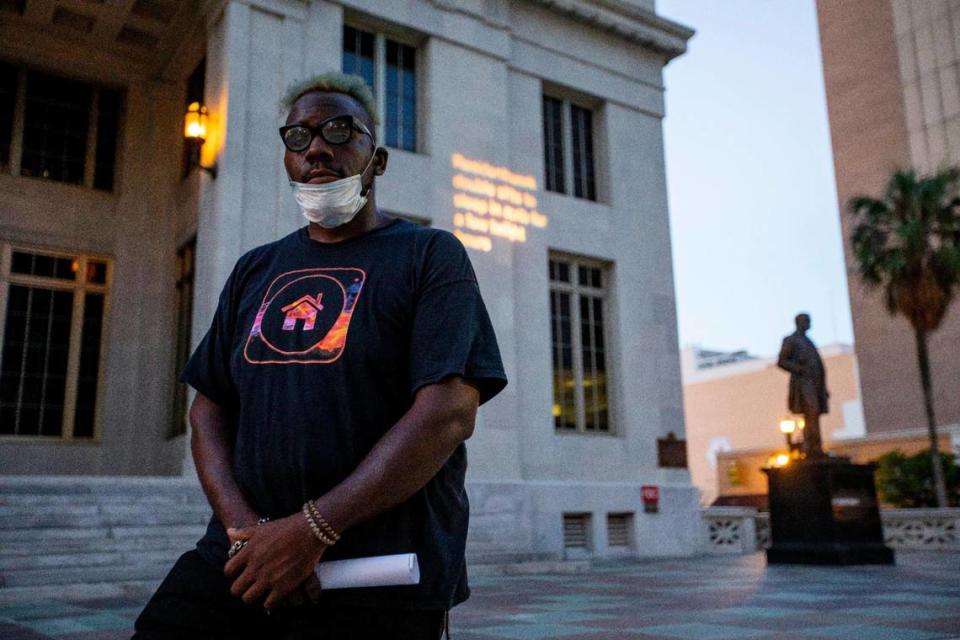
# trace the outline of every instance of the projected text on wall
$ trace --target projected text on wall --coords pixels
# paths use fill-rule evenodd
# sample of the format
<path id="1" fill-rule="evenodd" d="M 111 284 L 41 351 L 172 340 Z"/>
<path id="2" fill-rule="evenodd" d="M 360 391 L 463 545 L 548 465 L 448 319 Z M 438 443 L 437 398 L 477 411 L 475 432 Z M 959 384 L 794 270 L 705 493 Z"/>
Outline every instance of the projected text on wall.
<path id="1" fill-rule="evenodd" d="M 453 219 L 454 233 L 466 247 L 488 252 L 493 248 L 493 238 L 500 238 L 510 242 L 526 242 L 528 227 L 543 228 L 547 227 L 547 216 L 537 210 L 537 182 L 533 176 L 514 173 L 507 168 L 468 158 L 455 152 L 451 157 L 453 172 L 452 178 L 454 215 Z"/>

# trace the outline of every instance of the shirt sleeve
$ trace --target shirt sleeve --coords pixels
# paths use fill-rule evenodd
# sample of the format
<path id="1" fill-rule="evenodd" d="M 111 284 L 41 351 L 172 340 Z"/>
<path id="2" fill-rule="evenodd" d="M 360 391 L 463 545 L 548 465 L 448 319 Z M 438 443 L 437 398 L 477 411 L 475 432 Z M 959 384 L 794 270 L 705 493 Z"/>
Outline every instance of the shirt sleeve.
<path id="1" fill-rule="evenodd" d="M 210 328 L 188 361 L 178 380 L 189 385 L 221 407 L 234 409 L 239 403 L 239 397 L 230 368 L 230 358 L 235 336 L 236 313 L 237 305 L 235 285 L 237 268 L 235 267 L 223 288 Z"/>
<path id="2" fill-rule="evenodd" d="M 481 405 L 501 391 L 507 383 L 494 330 L 482 298 L 472 266 L 463 246 L 451 233 L 437 232 L 428 245 L 420 274 L 410 349 L 410 377 L 412 394 L 422 387 L 452 376 L 460 376 L 478 387 Z"/>

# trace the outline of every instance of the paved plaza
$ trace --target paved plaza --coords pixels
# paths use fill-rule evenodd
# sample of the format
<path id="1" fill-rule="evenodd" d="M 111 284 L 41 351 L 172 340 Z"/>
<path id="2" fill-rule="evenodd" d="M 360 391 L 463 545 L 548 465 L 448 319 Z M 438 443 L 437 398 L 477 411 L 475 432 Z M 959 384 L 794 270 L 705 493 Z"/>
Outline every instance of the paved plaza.
<path id="1" fill-rule="evenodd" d="M 822 640 L 827 639 L 886 640 L 960 639 L 960 554 L 947 552 L 900 552 L 897 567 L 857 567 L 835 568 L 788 566 L 767 567 L 763 555 L 737 556 L 597 564 L 588 573 L 561 575 L 474 577 L 472 599 L 451 614 L 453 640 L 524 640 L 691 639 Z M 130 637 L 132 622 L 144 602 L 114 599 L 79 603 L 39 602 L 28 605 L 0 607 L 0 637 L 4 640 L 116 640 Z"/>

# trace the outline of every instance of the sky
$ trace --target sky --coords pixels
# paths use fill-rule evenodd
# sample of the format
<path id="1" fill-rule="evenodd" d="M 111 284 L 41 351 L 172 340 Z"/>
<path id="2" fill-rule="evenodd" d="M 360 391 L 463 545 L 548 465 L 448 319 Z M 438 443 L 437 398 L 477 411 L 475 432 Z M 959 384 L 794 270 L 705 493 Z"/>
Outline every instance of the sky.
<path id="1" fill-rule="evenodd" d="M 793 317 L 802 310 L 812 314 L 813 325 L 809 335 L 818 345 L 853 342 L 814 0 L 657 0 L 657 13 L 697 30 L 686 53 L 665 68 L 666 112 L 664 131 L 680 344 L 723 350 L 745 349 L 759 356 L 776 355 L 783 337 L 794 330 Z"/>

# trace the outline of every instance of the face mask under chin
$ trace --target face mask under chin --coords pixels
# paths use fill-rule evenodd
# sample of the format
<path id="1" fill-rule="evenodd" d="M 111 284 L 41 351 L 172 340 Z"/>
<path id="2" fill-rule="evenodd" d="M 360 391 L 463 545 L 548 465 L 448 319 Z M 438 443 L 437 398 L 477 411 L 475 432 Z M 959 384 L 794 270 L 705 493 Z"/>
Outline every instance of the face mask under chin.
<path id="1" fill-rule="evenodd" d="M 342 179 L 322 184 L 312 184 L 290 181 L 294 196 L 304 217 L 310 222 L 315 223 L 326 229 L 335 229 L 351 222 L 369 199 L 363 192 L 363 178 L 371 166 L 376 153 L 374 153 L 367 165 L 361 173 Z"/>

